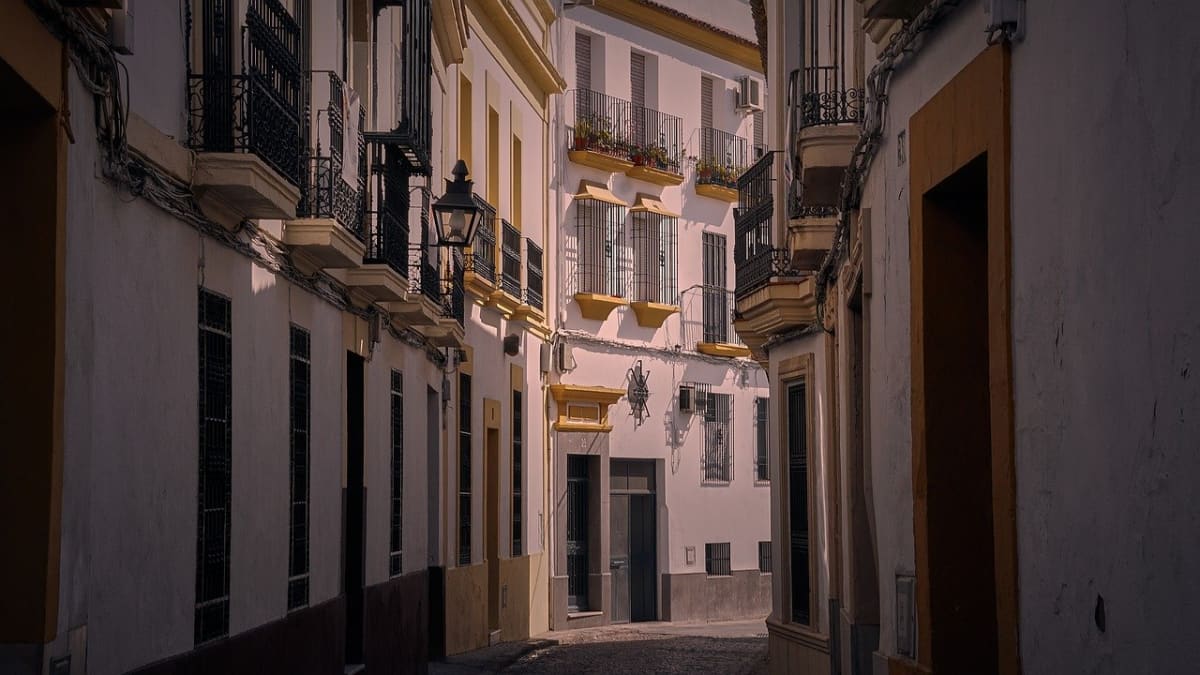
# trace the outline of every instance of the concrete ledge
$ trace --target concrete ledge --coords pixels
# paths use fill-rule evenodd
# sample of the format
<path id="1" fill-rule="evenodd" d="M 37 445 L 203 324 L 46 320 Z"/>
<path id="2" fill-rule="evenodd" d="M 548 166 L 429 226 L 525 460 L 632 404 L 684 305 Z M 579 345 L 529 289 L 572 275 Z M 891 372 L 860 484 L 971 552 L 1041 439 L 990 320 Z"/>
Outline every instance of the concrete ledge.
<path id="1" fill-rule="evenodd" d="M 287 221 L 284 225 L 282 240 L 288 246 L 302 250 L 324 268 L 354 268 L 361 264 L 365 249 L 365 244 L 331 218 L 312 218 Z"/>
<path id="2" fill-rule="evenodd" d="M 211 218 L 232 229 L 243 219 L 294 219 L 300 195 L 299 188 L 291 184 L 253 153 L 223 153 L 197 152 L 193 186 L 202 210 Z"/>
<path id="3" fill-rule="evenodd" d="M 182 145 L 180 141 L 163 133 L 132 111 L 128 117 L 126 129 L 126 138 L 131 151 L 145 159 L 174 178 L 186 184 L 191 182 L 193 170 L 193 153 Z"/>
<path id="4" fill-rule="evenodd" d="M 345 275 L 347 285 L 359 289 L 375 300 L 382 301 L 399 301 L 407 299 L 407 281 L 386 264 L 380 263 L 362 265 L 356 268 L 347 270 Z"/>

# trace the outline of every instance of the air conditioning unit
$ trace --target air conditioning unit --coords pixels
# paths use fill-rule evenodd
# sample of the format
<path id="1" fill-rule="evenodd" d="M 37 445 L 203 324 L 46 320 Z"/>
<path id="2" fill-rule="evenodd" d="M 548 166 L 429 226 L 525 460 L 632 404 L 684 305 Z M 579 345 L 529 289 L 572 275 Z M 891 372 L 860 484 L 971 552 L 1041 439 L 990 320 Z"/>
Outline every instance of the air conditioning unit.
<path id="1" fill-rule="evenodd" d="M 763 109 L 761 86 L 760 81 L 748 76 L 746 76 L 738 79 L 737 108 L 743 112 L 749 112 Z"/>
<path id="2" fill-rule="evenodd" d="M 557 344 L 555 363 L 558 372 L 563 373 L 573 370 L 577 365 L 573 356 L 571 347 L 563 341 Z"/>
<path id="3" fill-rule="evenodd" d="M 689 385 L 680 385 L 678 393 L 678 409 L 680 413 L 689 414 L 693 414 L 697 412 L 696 399 L 696 392 L 694 387 Z"/>

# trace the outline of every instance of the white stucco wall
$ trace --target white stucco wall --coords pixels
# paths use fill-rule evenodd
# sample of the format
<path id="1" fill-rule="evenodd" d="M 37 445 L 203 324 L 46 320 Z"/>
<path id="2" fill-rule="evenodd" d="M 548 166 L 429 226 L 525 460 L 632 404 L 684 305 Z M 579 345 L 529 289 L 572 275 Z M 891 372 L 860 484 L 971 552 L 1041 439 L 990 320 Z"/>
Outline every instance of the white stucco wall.
<path id="1" fill-rule="evenodd" d="M 1200 604 L 1200 545 L 1193 534 L 1200 528 L 1200 508 L 1195 497 L 1200 461 L 1195 450 L 1200 431 L 1200 382 L 1195 371 L 1200 347 L 1200 274 L 1194 260 L 1200 243 L 1195 214 L 1200 204 L 1200 145 L 1194 133 L 1200 122 L 1200 49 L 1186 28 L 1200 22 L 1200 9 L 1188 2 L 1143 6 L 1119 2 L 1065 1 L 1028 4 L 1028 38 L 1012 50 L 1012 289 L 1021 653 L 1025 672 L 1154 673 L 1193 671 Z M 1107 632 L 1100 632 L 1093 619 L 1098 595 L 1106 604 Z"/>

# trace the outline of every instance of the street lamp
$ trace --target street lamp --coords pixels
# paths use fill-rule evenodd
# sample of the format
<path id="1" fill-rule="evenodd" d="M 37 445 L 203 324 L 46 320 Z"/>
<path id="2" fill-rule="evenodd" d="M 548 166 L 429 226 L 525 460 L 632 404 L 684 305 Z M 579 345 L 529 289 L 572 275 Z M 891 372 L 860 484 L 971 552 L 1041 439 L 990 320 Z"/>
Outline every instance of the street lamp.
<path id="1" fill-rule="evenodd" d="M 470 245 L 474 237 L 480 217 L 480 211 L 473 198 L 473 181 L 467 180 L 468 170 L 464 161 L 459 159 L 452 170 L 454 181 L 447 179 L 445 193 L 431 206 L 435 217 L 438 239 L 437 246 L 462 248 Z"/>

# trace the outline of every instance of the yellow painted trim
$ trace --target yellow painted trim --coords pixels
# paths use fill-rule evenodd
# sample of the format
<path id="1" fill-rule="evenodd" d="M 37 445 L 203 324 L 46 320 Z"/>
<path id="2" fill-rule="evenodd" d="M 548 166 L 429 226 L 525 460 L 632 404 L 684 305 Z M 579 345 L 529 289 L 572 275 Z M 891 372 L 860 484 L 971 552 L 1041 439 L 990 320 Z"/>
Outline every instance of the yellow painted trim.
<path id="1" fill-rule="evenodd" d="M 492 295 L 496 290 L 495 284 L 479 276 L 472 271 L 464 271 L 464 288 L 473 295 L 475 296 L 478 303 L 485 306 L 490 300 Z M 468 248 L 466 255 L 471 255 Z"/>
<path id="2" fill-rule="evenodd" d="M 668 317 L 678 312 L 680 308 L 676 305 L 670 305 L 651 302 L 636 301 L 630 303 L 639 325 L 643 327 L 654 328 L 660 328 Z"/>
<path id="3" fill-rule="evenodd" d="M 572 197 L 577 200 L 595 200 L 619 206 L 628 207 L 629 205 L 614 194 L 603 184 L 597 182 L 585 180 L 581 180 L 578 192 Z"/>
<path id="4" fill-rule="evenodd" d="M 670 211 L 669 211 L 658 197 L 644 193 L 638 193 L 633 206 L 630 211 L 634 213 L 641 212 L 648 212 L 668 217 L 677 218 L 681 215 Z"/>
<path id="5" fill-rule="evenodd" d="M 695 185 L 695 191 L 697 195 L 703 196 L 732 203 L 737 203 L 739 198 L 737 190 L 725 186 L 713 184 L 698 184 Z"/>
<path id="6" fill-rule="evenodd" d="M 676 186 L 681 185 L 684 179 L 683 175 L 643 165 L 641 166 L 635 166 L 626 171 L 626 175 L 632 178 L 662 186 Z"/>
<path id="7" fill-rule="evenodd" d="M 628 304 L 627 299 L 602 294 L 588 293 L 575 293 L 574 298 L 579 305 L 581 313 L 584 318 L 601 321 L 605 320 L 614 308 Z"/>
<path id="8" fill-rule="evenodd" d="M 569 401 L 594 402 L 603 405 L 610 405 L 616 402 L 626 394 L 625 390 L 611 387 L 567 384 L 560 383 L 550 385 L 551 394 L 557 403 L 563 403 Z"/>
<path id="9" fill-rule="evenodd" d="M 506 0 L 467 0 L 469 6 L 476 10 L 476 19 L 486 18 L 488 25 L 480 24 L 486 33 L 499 37 L 502 42 L 495 44 L 515 67 L 512 71 L 519 76 L 543 97 L 564 91 L 566 83 L 547 53 L 542 48 L 523 21 Z"/>
<path id="10" fill-rule="evenodd" d="M 516 298 L 501 290 L 494 290 L 488 301 L 487 306 L 497 309 L 506 319 L 511 319 L 521 304 L 520 299 Z"/>
<path id="11" fill-rule="evenodd" d="M 752 354 L 749 348 L 741 345 L 719 343 L 697 342 L 695 351 L 712 356 L 732 358 L 748 357 Z"/>
<path id="12" fill-rule="evenodd" d="M 556 421 L 553 425 L 554 430 L 568 432 L 588 432 L 607 433 L 611 432 L 613 428 L 611 424 L 590 423 L 583 422 L 561 421 Z"/>
<path id="13" fill-rule="evenodd" d="M 594 8 L 636 25 L 755 72 L 763 73 L 763 66 L 757 42 L 715 32 L 697 20 L 688 18 L 652 5 L 643 4 L 635 0 L 597 0 Z"/>
<path id="14" fill-rule="evenodd" d="M 569 150 L 568 155 L 569 160 L 581 165 L 609 172 L 624 172 L 634 167 L 633 162 L 606 154 L 588 150 Z"/>

